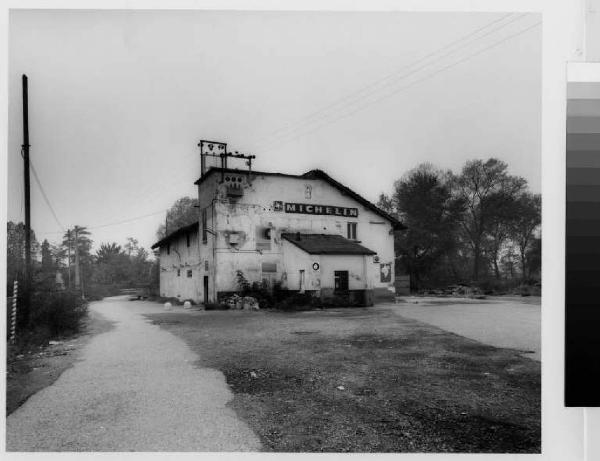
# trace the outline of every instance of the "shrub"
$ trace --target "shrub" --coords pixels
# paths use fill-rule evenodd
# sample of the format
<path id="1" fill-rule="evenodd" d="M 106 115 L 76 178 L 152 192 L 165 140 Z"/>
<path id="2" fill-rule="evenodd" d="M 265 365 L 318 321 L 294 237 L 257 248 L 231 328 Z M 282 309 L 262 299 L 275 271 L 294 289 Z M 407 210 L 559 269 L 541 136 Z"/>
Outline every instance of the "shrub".
<path id="1" fill-rule="evenodd" d="M 249 282 L 246 278 L 244 274 L 241 270 L 237 270 L 236 272 L 236 276 L 237 284 L 240 290 L 243 292 L 250 290 L 251 286 Z"/>
<path id="2" fill-rule="evenodd" d="M 279 310 L 287 311 L 308 310 L 316 307 L 320 304 L 318 299 L 314 298 L 311 294 L 307 293 L 299 294 L 301 293 L 295 293 L 278 302 L 276 306 Z"/>
<path id="3" fill-rule="evenodd" d="M 262 283 L 255 282 L 251 283 L 247 280 L 244 274 L 241 270 L 236 270 L 236 279 L 239 290 L 239 294 L 243 297 L 247 296 L 254 297 L 258 301 L 260 308 L 270 308 L 274 307 L 275 301 L 267 283 L 263 281 Z"/>
<path id="4" fill-rule="evenodd" d="M 358 306 L 361 304 L 360 300 L 354 297 L 347 295 L 340 294 L 336 294 L 323 300 L 323 306 L 328 307 L 353 307 Z"/>
<path id="5" fill-rule="evenodd" d="M 87 299 L 91 301 L 97 301 L 109 296 L 115 296 L 120 294 L 119 287 L 118 285 L 111 285 L 95 284 L 91 284 L 85 291 L 87 292 L 85 294 Z"/>
<path id="6" fill-rule="evenodd" d="M 39 331 L 44 330 L 52 337 L 64 335 L 78 332 L 81 326 L 81 322 L 87 313 L 87 302 L 81 298 L 81 293 L 73 291 L 57 291 L 55 292 L 34 292 L 31 299 L 30 324 L 30 329 Z"/>
<path id="7" fill-rule="evenodd" d="M 204 306 L 205 310 L 229 310 L 230 308 L 229 304 L 223 303 L 206 303 Z"/>

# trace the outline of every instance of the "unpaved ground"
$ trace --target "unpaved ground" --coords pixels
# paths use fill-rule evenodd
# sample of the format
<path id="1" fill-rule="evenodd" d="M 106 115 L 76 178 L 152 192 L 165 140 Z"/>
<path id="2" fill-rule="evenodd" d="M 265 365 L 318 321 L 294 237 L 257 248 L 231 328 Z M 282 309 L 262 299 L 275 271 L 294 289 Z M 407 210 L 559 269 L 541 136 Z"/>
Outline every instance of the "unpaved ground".
<path id="1" fill-rule="evenodd" d="M 36 347 L 34 346 L 18 355 L 11 354 L 11 361 L 7 363 L 6 398 L 6 415 L 11 414 L 18 408 L 31 396 L 54 383 L 64 371 L 70 368 L 80 357 L 81 349 L 96 335 L 110 330 L 113 324 L 96 312 L 90 311 L 81 333 L 70 337 L 61 339 L 57 344 Z"/>
<path id="2" fill-rule="evenodd" d="M 80 361 L 63 373 L 55 383 L 32 396 L 26 403 L 6 419 L 7 451 L 256 451 L 260 449 L 260 442 L 253 432 L 226 406 L 233 396 L 219 371 L 193 366 L 199 357 L 179 339 L 145 320 L 140 314 L 163 311 L 159 305 L 147 302 L 129 302 L 126 297 L 117 297 L 90 304 L 90 309 L 116 324 L 112 330 L 94 337 L 81 352 Z"/>
<path id="3" fill-rule="evenodd" d="M 537 297 L 494 297 L 484 300 L 440 298 L 405 297 L 402 303 L 394 304 L 382 304 L 377 307 L 390 310 L 401 316 L 421 321 L 474 340 L 497 347 L 517 349 L 523 355 L 536 360 L 541 360 L 541 299 Z"/>
<path id="4" fill-rule="evenodd" d="M 540 453 L 540 363 L 521 356 L 515 350 L 495 348 L 399 315 L 389 310 L 375 307 L 330 309 L 304 312 L 187 311 L 180 308 L 148 316 L 156 323 L 186 340 L 192 349 L 198 351 L 201 365 L 222 370 L 235 396 L 232 406 L 262 439 L 264 449 L 279 452 L 438 452 Z"/>

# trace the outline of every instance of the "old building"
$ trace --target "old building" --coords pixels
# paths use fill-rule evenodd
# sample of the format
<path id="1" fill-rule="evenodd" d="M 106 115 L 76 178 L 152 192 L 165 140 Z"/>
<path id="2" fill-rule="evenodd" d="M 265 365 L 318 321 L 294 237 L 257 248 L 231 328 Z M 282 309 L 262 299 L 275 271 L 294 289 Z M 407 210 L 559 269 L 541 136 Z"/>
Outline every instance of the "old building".
<path id="1" fill-rule="evenodd" d="M 198 181 L 199 222 L 171 233 L 152 247 L 160 249 L 160 291 L 162 296 L 193 300 L 197 302 L 216 302 L 239 290 L 238 271 L 250 282 L 260 282 L 277 289 L 311 293 L 324 299 L 343 293 L 370 305 L 375 297 L 394 295 L 394 231 L 402 227 L 398 221 L 321 170 L 313 170 L 300 175 L 233 169 L 214 166 L 206 169 Z"/>

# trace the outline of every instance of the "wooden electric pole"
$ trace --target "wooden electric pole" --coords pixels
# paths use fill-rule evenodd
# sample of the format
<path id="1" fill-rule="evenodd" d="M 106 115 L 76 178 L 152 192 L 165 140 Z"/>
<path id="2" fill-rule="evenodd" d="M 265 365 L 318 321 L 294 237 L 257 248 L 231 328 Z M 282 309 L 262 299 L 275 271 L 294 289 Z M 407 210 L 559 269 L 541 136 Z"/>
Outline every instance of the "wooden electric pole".
<path id="1" fill-rule="evenodd" d="M 23 139 L 22 152 L 24 163 L 24 195 L 25 217 L 25 266 L 24 273 L 23 308 L 21 308 L 23 323 L 27 323 L 29 316 L 29 311 L 30 291 L 32 287 L 31 282 L 32 273 L 31 266 L 31 231 L 30 210 L 31 206 L 30 197 L 30 170 L 29 147 L 28 104 L 28 81 L 27 76 L 23 73 L 22 78 L 23 119 Z"/>

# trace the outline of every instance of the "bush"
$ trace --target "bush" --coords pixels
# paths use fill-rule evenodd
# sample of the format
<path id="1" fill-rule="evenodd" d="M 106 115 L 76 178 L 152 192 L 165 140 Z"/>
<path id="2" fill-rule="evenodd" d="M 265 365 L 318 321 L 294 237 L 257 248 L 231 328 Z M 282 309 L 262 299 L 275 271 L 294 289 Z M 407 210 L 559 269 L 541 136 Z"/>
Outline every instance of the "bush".
<path id="1" fill-rule="evenodd" d="M 256 282 L 250 283 L 246 278 L 244 274 L 241 270 L 236 270 L 236 278 L 240 296 L 244 297 L 248 296 L 253 297 L 257 300 L 261 309 L 274 307 L 275 300 L 268 286 L 265 282 L 261 283 Z"/>
<path id="2" fill-rule="evenodd" d="M 357 299 L 353 297 L 352 298 L 348 295 L 336 294 L 323 300 L 323 307 L 355 307 L 361 305 L 361 302 Z"/>
<path id="3" fill-rule="evenodd" d="M 280 310 L 286 311 L 290 311 L 307 310 L 317 307 L 320 303 L 318 299 L 314 298 L 311 294 L 307 293 L 302 294 L 298 293 L 295 293 L 278 302 L 276 307 Z"/>
<path id="4" fill-rule="evenodd" d="M 206 303 L 204 306 L 205 310 L 229 310 L 230 308 L 229 304 L 223 303 Z"/>
<path id="5" fill-rule="evenodd" d="M 91 284 L 85 291 L 86 298 L 91 301 L 101 300 L 105 297 L 112 296 L 116 296 L 120 294 L 120 290 L 118 285 L 113 285 Z"/>
<path id="6" fill-rule="evenodd" d="M 34 292 L 31 299 L 31 308 L 29 321 L 30 325 L 29 329 L 44 330 L 52 337 L 60 336 L 75 333 L 80 330 L 82 319 L 87 315 L 87 302 L 81 298 L 81 293 L 72 291 L 58 291 L 54 292 Z"/>

